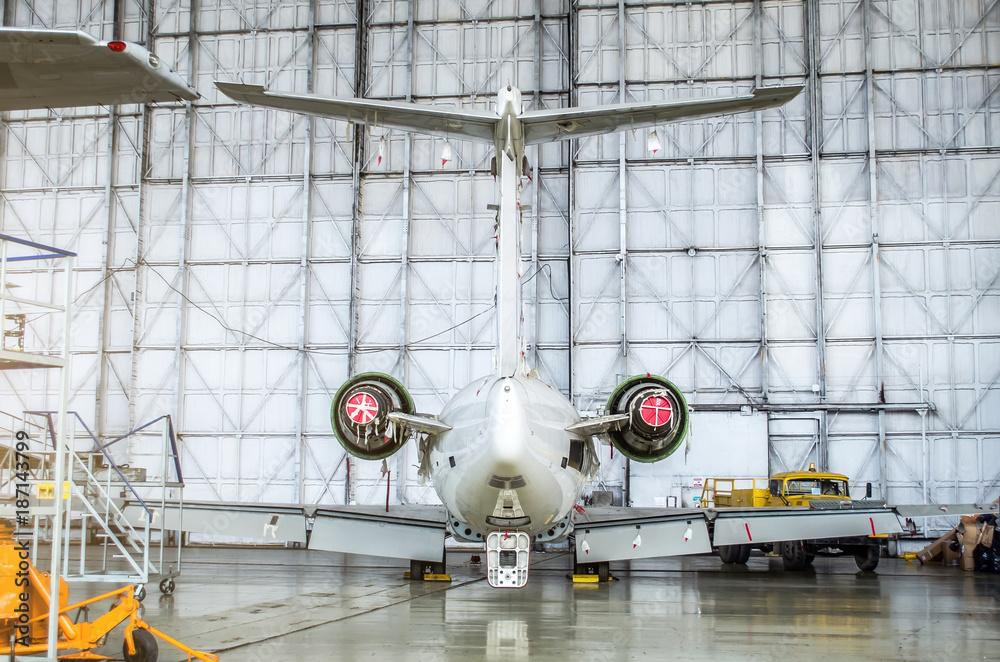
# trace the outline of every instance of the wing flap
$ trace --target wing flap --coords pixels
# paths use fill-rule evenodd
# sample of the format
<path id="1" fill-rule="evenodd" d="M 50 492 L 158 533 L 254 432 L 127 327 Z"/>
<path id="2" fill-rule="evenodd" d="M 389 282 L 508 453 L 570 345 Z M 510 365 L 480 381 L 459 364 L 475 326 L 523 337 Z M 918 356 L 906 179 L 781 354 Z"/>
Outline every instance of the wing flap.
<path id="1" fill-rule="evenodd" d="M 441 559 L 444 551 L 446 532 L 446 513 L 443 507 L 432 511 L 427 507 L 417 509 L 405 507 L 394 507 L 389 513 L 353 508 L 341 507 L 317 510 L 309 543 L 310 549 L 415 560 L 434 561 Z"/>
<path id="2" fill-rule="evenodd" d="M 737 509 L 733 510 L 718 510 L 715 518 L 713 540 L 714 545 L 752 544 L 793 540 L 808 540 L 901 533 L 902 529 L 894 511 L 881 509 L 869 511 L 834 511 L 755 509 Z"/>
<path id="3" fill-rule="evenodd" d="M 225 94 L 238 102 L 335 119 L 375 127 L 379 126 L 446 137 L 453 137 L 482 142 L 493 143 L 497 117 L 490 112 L 367 99 L 350 99 L 324 98 L 318 96 L 270 92 L 261 86 L 216 81 L 216 86 Z"/>
<path id="4" fill-rule="evenodd" d="M 632 509 L 619 507 L 622 519 L 601 520 L 576 523 L 574 527 L 578 560 L 596 562 L 694 554 L 710 553 L 712 548 L 705 513 L 701 511 L 674 512 L 664 511 L 654 517 L 627 516 Z M 588 547 L 582 546 L 585 540 Z"/>
<path id="5" fill-rule="evenodd" d="M 552 141 L 592 136 L 632 129 L 644 128 L 675 121 L 694 119 L 709 116 L 763 109 L 781 105 L 792 99 L 804 88 L 800 85 L 759 88 L 751 94 L 713 98 L 701 98 L 550 110 L 530 111 L 521 115 L 525 144 L 537 144 Z"/>

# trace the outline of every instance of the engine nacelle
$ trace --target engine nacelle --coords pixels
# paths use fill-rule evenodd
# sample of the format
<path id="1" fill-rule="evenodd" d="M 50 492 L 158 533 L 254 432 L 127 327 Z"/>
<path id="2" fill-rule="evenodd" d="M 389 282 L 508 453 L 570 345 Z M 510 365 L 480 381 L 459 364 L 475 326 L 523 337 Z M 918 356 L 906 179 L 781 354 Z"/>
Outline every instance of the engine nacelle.
<path id="1" fill-rule="evenodd" d="M 613 430 L 608 433 L 615 448 L 624 455 L 633 460 L 646 463 L 659 461 L 674 453 L 681 445 L 686 435 L 690 417 L 683 394 L 675 385 L 661 377 L 647 374 L 629 378 L 622 382 L 610 396 L 607 407 L 607 414 L 628 414 L 630 418 L 628 425 L 619 430 Z"/>
<path id="2" fill-rule="evenodd" d="M 380 373 L 362 373 L 345 382 L 338 391 L 331 405 L 331 423 L 336 436 L 341 444 L 351 455 L 368 460 L 378 460 L 391 456 L 405 444 L 406 438 L 388 418 L 389 412 L 414 413 L 414 406 L 412 400 L 404 386 L 391 376 Z"/>

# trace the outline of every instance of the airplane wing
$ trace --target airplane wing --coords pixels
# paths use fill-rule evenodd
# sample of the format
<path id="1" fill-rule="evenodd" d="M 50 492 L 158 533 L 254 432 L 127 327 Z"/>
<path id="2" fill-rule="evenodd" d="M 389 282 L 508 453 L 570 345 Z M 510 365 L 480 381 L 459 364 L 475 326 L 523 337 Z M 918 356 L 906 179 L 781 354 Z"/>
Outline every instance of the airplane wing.
<path id="1" fill-rule="evenodd" d="M 82 106 L 196 100 L 200 95 L 157 57 L 141 46 L 127 42 L 101 42 L 84 32 L 74 31 L 2 27 L 0 31 L 0 111 Z"/>
<path id="2" fill-rule="evenodd" d="M 896 514 L 892 509 L 878 508 L 812 511 L 807 508 L 733 508 L 711 509 L 614 508 L 588 508 L 582 516 L 578 516 L 574 526 L 578 559 L 594 562 L 636 559 L 711 552 L 713 546 L 747 544 L 755 545 L 769 542 L 850 537 L 903 532 Z"/>
<path id="3" fill-rule="evenodd" d="M 413 560 L 438 561 L 444 548 L 447 531 L 447 512 L 444 506 L 390 506 L 388 510 L 382 506 L 338 505 L 334 506 L 186 501 L 182 504 L 177 502 L 150 502 L 146 504 L 152 513 L 152 525 L 159 527 L 161 520 L 164 530 L 200 534 L 290 542 L 317 550 Z M 123 511 L 130 524 L 140 528 L 145 526 L 146 512 L 135 499 L 124 501 Z"/>
<path id="4" fill-rule="evenodd" d="M 713 98 L 698 98 L 668 101 L 645 102 L 524 112 L 520 117 L 524 130 L 525 145 L 605 134 L 632 129 L 644 128 L 670 122 L 746 111 L 759 110 L 781 105 L 793 98 L 804 88 L 800 85 L 759 88 L 751 94 Z"/>
<path id="5" fill-rule="evenodd" d="M 356 99 L 324 98 L 319 96 L 270 92 L 261 86 L 216 81 L 217 88 L 231 98 L 239 102 L 368 125 L 374 128 L 379 126 L 446 137 L 460 138 L 480 142 L 493 143 L 498 117 L 490 112 L 367 99 Z"/>
<path id="6" fill-rule="evenodd" d="M 711 552 L 713 547 L 728 545 L 750 545 L 795 540 L 816 540 L 902 533 L 899 518 L 928 517 L 950 515 L 998 513 L 998 503 L 973 504 L 885 505 L 881 502 L 859 502 L 840 508 L 721 508 L 675 509 L 653 508 L 589 508 L 575 517 L 574 528 L 578 558 L 594 562 L 635 559 Z"/>

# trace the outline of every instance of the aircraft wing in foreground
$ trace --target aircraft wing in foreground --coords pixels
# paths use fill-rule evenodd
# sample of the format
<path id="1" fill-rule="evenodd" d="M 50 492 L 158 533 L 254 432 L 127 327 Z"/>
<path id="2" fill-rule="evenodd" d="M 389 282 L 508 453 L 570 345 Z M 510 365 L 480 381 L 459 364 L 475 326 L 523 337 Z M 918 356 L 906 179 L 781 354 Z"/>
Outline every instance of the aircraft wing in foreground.
<path id="1" fill-rule="evenodd" d="M 123 41 L 102 42 L 86 33 L 77 31 L 0 27 L 0 111 L 70 107 L 94 105 L 135 104 L 152 102 L 193 101 L 200 95 L 158 57 L 139 45 Z"/>

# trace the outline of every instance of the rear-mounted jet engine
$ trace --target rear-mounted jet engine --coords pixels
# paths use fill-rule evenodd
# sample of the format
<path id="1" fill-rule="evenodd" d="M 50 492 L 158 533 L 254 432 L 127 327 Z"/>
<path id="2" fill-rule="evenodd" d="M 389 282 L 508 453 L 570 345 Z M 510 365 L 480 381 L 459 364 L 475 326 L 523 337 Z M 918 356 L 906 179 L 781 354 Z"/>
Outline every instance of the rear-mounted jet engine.
<path id="1" fill-rule="evenodd" d="M 403 385 L 388 375 L 380 373 L 364 373 L 356 376 L 341 386 L 333 400 L 331 407 L 331 421 L 334 432 L 342 446 L 352 455 L 367 460 L 377 460 L 389 457 L 403 446 L 407 438 L 399 426 L 390 419 L 389 413 L 413 414 L 414 410 L 413 401 Z"/>
<path id="2" fill-rule="evenodd" d="M 649 463 L 664 459 L 676 451 L 683 443 L 689 423 L 689 414 L 683 394 L 675 385 L 662 377 L 648 374 L 629 378 L 621 383 L 610 396 L 607 407 L 607 414 L 629 415 L 627 426 L 607 431 L 612 443 L 617 450 L 632 460 Z"/>

